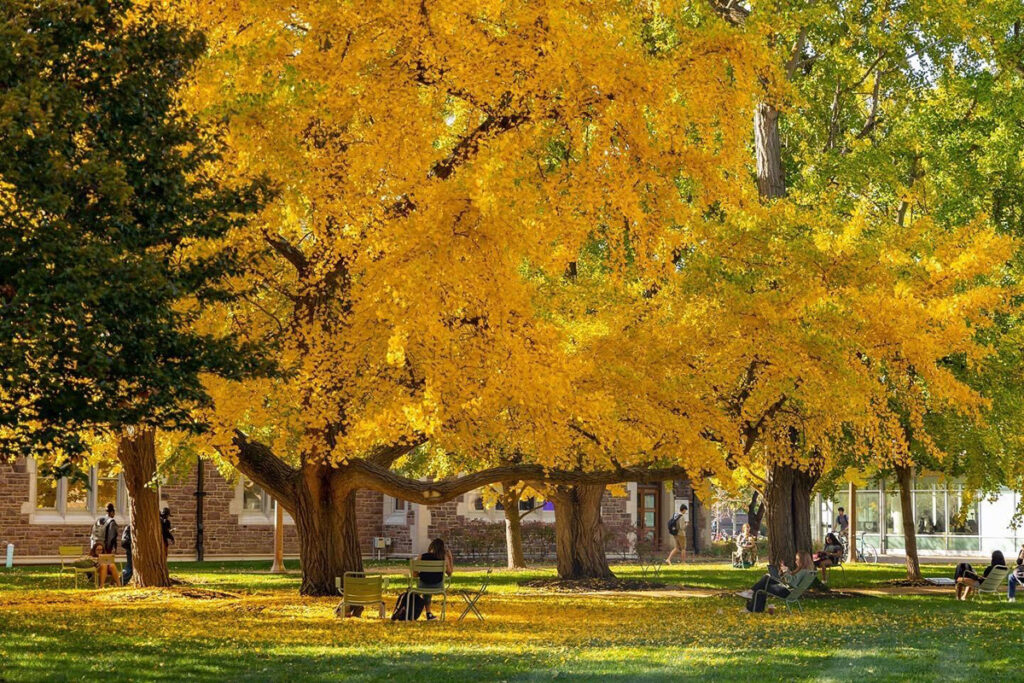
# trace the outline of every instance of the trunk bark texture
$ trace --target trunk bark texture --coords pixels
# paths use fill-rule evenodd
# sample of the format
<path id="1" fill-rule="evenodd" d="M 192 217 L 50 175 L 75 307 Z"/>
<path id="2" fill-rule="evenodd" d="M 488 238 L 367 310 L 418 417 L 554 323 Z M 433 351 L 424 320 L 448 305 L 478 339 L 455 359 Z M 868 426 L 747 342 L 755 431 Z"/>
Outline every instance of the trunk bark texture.
<path id="1" fill-rule="evenodd" d="M 747 517 L 751 535 L 755 538 L 759 535 L 762 522 L 765 512 L 765 506 L 764 501 L 756 491 L 752 495 L 750 504 L 747 509 Z"/>
<path id="2" fill-rule="evenodd" d="M 334 577 L 343 576 L 346 571 L 363 571 L 361 551 L 359 546 L 356 513 L 356 490 L 346 485 L 343 476 L 329 466 L 306 464 L 296 484 L 293 513 L 298 534 L 303 577 L 300 592 L 304 595 L 317 596 L 338 595 Z"/>
<path id="3" fill-rule="evenodd" d="M 784 562 L 790 567 L 794 566 L 795 556 L 798 551 L 812 552 L 812 540 L 810 520 L 810 508 L 811 492 L 817 479 L 816 475 L 786 466 L 772 465 L 766 492 L 766 508 L 768 531 L 769 562 L 774 565 Z"/>
<path id="4" fill-rule="evenodd" d="M 754 124 L 758 190 L 761 197 L 767 199 L 780 198 L 786 196 L 786 187 L 781 155 L 781 145 L 778 120 L 780 112 L 771 104 L 763 102 L 756 106 Z"/>
<path id="5" fill-rule="evenodd" d="M 132 584 L 142 587 L 165 587 L 171 585 L 167 563 L 165 559 L 159 512 L 159 500 L 155 480 L 157 472 L 155 448 L 155 431 L 150 429 L 131 429 L 122 435 L 118 444 L 118 458 L 123 470 L 129 501 L 130 524 L 132 528 L 132 563 L 133 569 Z"/>
<path id="6" fill-rule="evenodd" d="M 502 490 L 501 499 L 504 511 L 506 536 L 507 568 L 512 569 L 522 569 L 527 568 L 523 549 L 521 512 L 519 508 L 520 494 L 514 483 L 505 483 Z"/>
<path id="7" fill-rule="evenodd" d="M 903 530 L 905 539 L 905 559 L 908 579 L 921 581 L 923 578 L 921 573 L 916 540 L 916 529 L 911 496 L 911 485 L 912 471 L 910 467 L 896 467 L 896 472 L 900 494 L 900 500 Z"/>
<path id="8" fill-rule="evenodd" d="M 605 485 L 572 485 L 556 487 L 553 497 L 556 515 L 556 536 L 557 570 L 561 579 L 614 578 L 607 561 L 604 546 L 604 532 L 601 514 L 601 502 L 605 489 Z"/>

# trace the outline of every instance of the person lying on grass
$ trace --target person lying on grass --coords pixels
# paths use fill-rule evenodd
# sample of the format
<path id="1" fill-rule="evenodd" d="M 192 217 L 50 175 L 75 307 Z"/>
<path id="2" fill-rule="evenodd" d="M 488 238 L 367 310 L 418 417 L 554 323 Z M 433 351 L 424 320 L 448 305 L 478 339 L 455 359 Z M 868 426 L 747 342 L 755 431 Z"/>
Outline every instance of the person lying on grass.
<path id="1" fill-rule="evenodd" d="M 764 591 L 777 597 L 784 598 L 789 596 L 793 586 L 800 582 L 807 574 L 814 574 L 815 568 L 810 553 L 800 550 L 796 555 L 796 569 L 791 571 L 784 563 L 780 563 L 779 569 L 769 566 L 769 573 L 765 574 L 751 589 L 736 594 L 747 599 L 746 608 L 747 612 L 762 612 L 766 610 L 767 596 Z M 768 610 L 770 614 L 774 613 L 774 608 L 768 605 Z"/>
<path id="2" fill-rule="evenodd" d="M 977 588 L 985 577 L 987 577 L 994 568 L 999 567 L 1006 568 L 1006 562 L 1003 553 L 998 550 L 992 552 L 990 564 L 985 569 L 981 575 L 977 574 L 969 563 L 964 562 L 958 564 L 955 571 L 956 591 L 956 596 L 958 600 L 966 600 L 972 590 Z"/>

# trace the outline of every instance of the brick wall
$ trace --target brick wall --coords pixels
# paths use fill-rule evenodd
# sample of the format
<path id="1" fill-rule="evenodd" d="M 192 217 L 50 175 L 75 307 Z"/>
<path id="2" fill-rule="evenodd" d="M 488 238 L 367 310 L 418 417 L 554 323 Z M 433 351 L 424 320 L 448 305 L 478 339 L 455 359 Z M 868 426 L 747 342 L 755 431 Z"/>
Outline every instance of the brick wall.
<path id="1" fill-rule="evenodd" d="M 21 510 L 28 500 L 31 476 L 24 460 L 0 464 L 0 542 L 16 544 L 16 558 L 56 557 L 58 545 L 70 544 L 86 546 L 92 524 L 29 524 L 29 515 Z M 206 559 L 243 556 L 270 557 L 273 551 L 273 519 L 261 524 L 240 524 L 236 486 L 223 478 L 212 463 L 204 462 L 204 546 Z M 416 513 L 411 506 L 405 515 L 405 524 L 388 524 L 384 509 L 384 497 L 379 492 L 359 491 L 356 504 L 361 546 L 365 555 L 373 555 L 372 537 L 386 536 L 392 539 L 389 555 L 406 555 L 412 552 L 412 532 Z M 162 500 L 171 510 L 176 542 L 171 551 L 172 558 L 194 559 L 196 538 L 196 472 L 195 468 L 178 480 L 168 482 L 161 489 Z M 468 520 L 456 512 L 460 501 L 456 500 L 429 508 L 428 538 L 456 538 Z M 602 505 L 602 516 L 608 536 L 621 538 L 634 527 L 630 498 L 614 496 L 606 492 Z M 285 524 L 285 554 L 298 554 L 297 534 L 293 525 Z M 689 482 L 676 481 L 671 492 L 678 499 L 691 500 Z M 464 496 L 468 502 L 475 497 L 473 493 Z M 503 522 L 495 523 L 503 535 Z"/>

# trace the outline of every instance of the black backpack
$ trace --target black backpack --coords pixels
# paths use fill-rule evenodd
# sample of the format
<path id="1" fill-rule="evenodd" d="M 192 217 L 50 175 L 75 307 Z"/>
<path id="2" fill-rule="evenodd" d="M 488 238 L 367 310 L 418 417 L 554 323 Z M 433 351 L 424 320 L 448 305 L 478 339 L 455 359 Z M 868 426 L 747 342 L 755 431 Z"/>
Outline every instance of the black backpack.
<path id="1" fill-rule="evenodd" d="M 410 598 L 409 592 L 403 592 L 398 597 L 391 619 L 394 621 L 403 621 L 407 620 L 407 602 Z M 413 594 L 412 599 L 412 611 L 411 620 L 415 621 L 419 618 L 423 611 L 425 606 L 425 600 L 423 595 L 419 594 Z"/>
<path id="2" fill-rule="evenodd" d="M 132 544 L 131 528 L 130 526 L 126 526 L 123 531 L 121 537 L 121 546 L 125 549 L 130 551 Z"/>
<path id="3" fill-rule="evenodd" d="M 668 522 L 668 530 L 669 534 L 673 536 L 677 536 L 679 531 L 679 522 L 681 518 L 681 513 L 675 513 Z"/>

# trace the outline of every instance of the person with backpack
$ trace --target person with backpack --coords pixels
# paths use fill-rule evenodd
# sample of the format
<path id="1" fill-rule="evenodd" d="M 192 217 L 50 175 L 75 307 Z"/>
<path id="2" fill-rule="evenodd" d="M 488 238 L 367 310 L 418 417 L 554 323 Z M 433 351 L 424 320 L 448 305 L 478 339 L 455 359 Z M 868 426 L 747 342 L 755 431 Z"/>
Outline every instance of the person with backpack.
<path id="1" fill-rule="evenodd" d="M 164 507 L 160 514 L 161 532 L 163 541 L 164 555 L 165 563 L 169 553 L 169 545 L 174 543 L 173 528 L 171 524 L 170 516 L 171 512 L 169 507 Z"/>
<path id="2" fill-rule="evenodd" d="M 98 519 L 94 525 L 90 537 L 90 548 L 100 543 L 104 554 L 116 554 L 118 535 L 118 527 L 115 518 L 116 509 L 113 503 L 108 503 L 106 507 L 107 515 Z"/>
<path id="3" fill-rule="evenodd" d="M 688 506 L 684 504 L 681 504 L 678 512 L 673 515 L 668 522 L 668 533 L 674 538 L 674 545 L 669 554 L 666 560 L 666 564 L 671 564 L 674 556 L 678 552 L 680 556 L 680 562 L 686 562 L 686 545 L 687 537 L 686 530 Z"/>
<path id="4" fill-rule="evenodd" d="M 127 525 L 122 532 L 121 543 L 126 553 L 126 561 L 125 566 L 121 576 L 121 585 L 127 585 L 133 576 L 132 537 L 132 529 L 130 525 Z"/>

